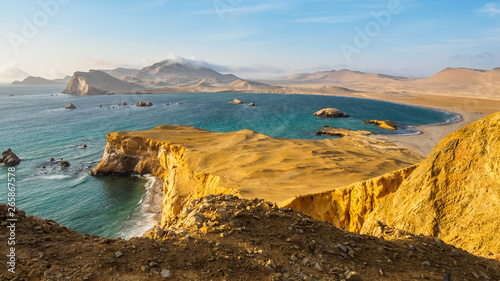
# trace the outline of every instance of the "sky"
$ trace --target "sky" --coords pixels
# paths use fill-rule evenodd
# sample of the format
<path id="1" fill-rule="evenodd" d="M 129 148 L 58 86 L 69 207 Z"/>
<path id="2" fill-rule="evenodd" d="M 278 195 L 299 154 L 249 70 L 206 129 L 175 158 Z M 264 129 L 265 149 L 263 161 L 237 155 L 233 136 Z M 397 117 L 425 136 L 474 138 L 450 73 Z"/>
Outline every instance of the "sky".
<path id="1" fill-rule="evenodd" d="M 169 58 L 185 58 L 213 66 L 218 70 L 231 73 L 249 79 L 283 77 L 297 73 L 344 69 L 412 77 L 428 77 L 447 67 L 463 67 L 485 69 L 500 67 L 500 1 L 462 0 L 291 0 L 283 1 L 261 0 L 193 0 L 187 1 L 165 0 L 121 1 L 71 0 L 0 0 L 0 83 L 5 83 L 31 75 L 49 78 L 60 78 L 78 71 L 93 69 L 108 69 L 120 67 L 141 68 Z"/>

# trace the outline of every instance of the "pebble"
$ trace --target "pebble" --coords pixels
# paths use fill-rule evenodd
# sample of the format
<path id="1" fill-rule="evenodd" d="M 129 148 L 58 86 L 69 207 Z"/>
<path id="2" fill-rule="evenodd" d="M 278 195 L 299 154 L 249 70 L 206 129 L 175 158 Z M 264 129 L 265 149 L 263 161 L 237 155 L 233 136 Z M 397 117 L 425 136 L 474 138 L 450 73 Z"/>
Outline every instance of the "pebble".
<path id="1" fill-rule="evenodd" d="M 121 251 L 117 251 L 115 254 L 116 258 L 118 258 L 124 255 L 123 254 Z"/>
<path id="2" fill-rule="evenodd" d="M 346 281 L 363 281 L 362 277 L 359 274 L 359 273 L 353 271 L 349 273 L 346 278 Z"/>
<path id="3" fill-rule="evenodd" d="M 343 252 L 347 253 L 347 247 L 345 247 L 345 246 L 341 244 L 337 244 L 337 248 L 341 249 Z"/>
<path id="4" fill-rule="evenodd" d="M 323 269 L 319 263 L 315 263 L 314 268 L 319 271 L 322 272 L 323 270 Z"/>
<path id="5" fill-rule="evenodd" d="M 149 265 L 151 267 L 157 267 L 158 265 L 158 263 L 156 262 L 150 262 Z"/>
<path id="6" fill-rule="evenodd" d="M 160 273 L 163 278 L 171 278 L 173 277 L 173 273 L 169 270 L 165 269 L 162 269 L 162 271 Z"/>

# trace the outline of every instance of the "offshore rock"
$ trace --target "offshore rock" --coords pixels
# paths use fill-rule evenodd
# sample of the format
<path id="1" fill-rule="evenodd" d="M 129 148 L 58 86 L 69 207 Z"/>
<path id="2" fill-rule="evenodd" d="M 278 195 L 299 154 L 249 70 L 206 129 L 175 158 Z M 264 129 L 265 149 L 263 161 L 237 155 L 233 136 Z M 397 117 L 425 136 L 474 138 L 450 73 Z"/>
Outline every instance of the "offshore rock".
<path id="1" fill-rule="evenodd" d="M 137 102 L 136 106 L 139 107 L 149 107 L 153 105 L 151 102 L 148 102 L 141 101 Z"/>
<path id="2" fill-rule="evenodd" d="M 500 252 L 500 222 L 498 218 L 500 211 L 500 112 L 486 117 L 447 136 L 436 146 L 429 156 L 396 191 L 385 198 L 370 215 L 363 226 L 362 233 L 372 234 L 380 223 L 409 232 L 439 238 L 446 242 L 475 253 L 482 253 L 489 252 L 496 254 Z"/>
<path id="3" fill-rule="evenodd" d="M 8 149 L 2 153 L 0 160 L 0 163 L 2 163 L 7 166 L 15 166 L 19 164 L 21 160 L 10 148 Z"/>
<path id="4" fill-rule="evenodd" d="M 395 122 L 388 120 L 383 121 L 379 120 L 362 120 L 364 123 L 369 124 L 374 124 L 379 126 L 380 128 L 392 130 L 397 130 L 398 128 L 398 124 Z"/>
<path id="5" fill-rule="evenodd" d="M 335 108 L 327 108 L 316 112 L 312 115 L 319 117 L 329 118 L 338 117 L 350 117 L 350 115 L 342 112 L 339 110 Z"/>
<path id="6" fill-rule="evenodd" d="M 316 135 L 325 135 L 342 137 L 349 136 L 365 136 L 372 135 L 374 134 L 368 131 L 362 130 L 355 131 L 348 129 L 337 128 L 328 126 L 324 126 L 323 129 L 316 132 Z"/>
<path id="7" fill-rule="evenodd" d="M 69 104 L 63 108 L 67 109 L 76 109 L 77 107 L 73 104 L 71 103 Z"/>

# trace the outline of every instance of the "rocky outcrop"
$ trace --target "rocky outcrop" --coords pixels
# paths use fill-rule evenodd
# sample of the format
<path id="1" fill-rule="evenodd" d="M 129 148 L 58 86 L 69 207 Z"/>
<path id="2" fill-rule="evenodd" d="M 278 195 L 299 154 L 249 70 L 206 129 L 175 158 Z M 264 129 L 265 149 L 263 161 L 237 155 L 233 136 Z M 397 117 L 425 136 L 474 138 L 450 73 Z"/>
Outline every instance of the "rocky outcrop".
<path id="1" fill-rule="evenodd" d="M 324 109 L 323 109 L 314 113 L 313 116 L 328 118 L 341 117 L 350 117 L 350 115 L 342 112 L 339 110 L 335 108 L 326 108 Z"/>
<path id="2" fill-rule="evenodd" d="M 154 105 L 150 102 L 138 101 L 140 102 L 137 102 L 136 106 L 139 107 L 149 107 Z"/>
<path id="3" fill-rule="evenodd" d="M 120 106 L 125 106 L 128 104 L 124 101 L 118 104 Z"/>
<path id="4" fill-rule="evenodd" d="M 371 132 L 363 130 L 353 131 L 349 129 L 345 129 L 332 127 L 328 126 L 324 126 L 322 130 L 316 131 L 316 135 L 321 135 L 336 136 L 340 137 L 351 136 L 365 136 L 374 135 Z"/>
<path id="5" fill-rule="evenodd" d="M 489 252 L 496 254 L 500 252 L 500 223 L 498 217 L 500 210 L 500 113 L 496 113 L 463 128 L 447 136 L 436 146 L 429 156 L 411 175 L 400 187 L 398 191 L 387 196 L 369 216 L 362 228 L 363 233 L 372 234 L 379 226 L 379 222 L 409 232 L 438 238 L 472 252 L 482 253 Z"/>
<path id="6" fill-rule="evenodd" d="M 71 103 L 69 104 L 63 108 L 67 109 L 76 109 L 77 107 L 73 104 Z"/>
<path id="7" fill-rule="evenodd" d="M 229 102 L 229 103 L 236 104 L 244 104 L 246 103 L 240 100 L 235 98 L 234 100 Z"/>
<path id="8" fill-rule="evenodd" d="M 335 226 L 356 233 L 360 232 L 365 221 L 371 213 L 378 205 L 383 198 L 390 194 L 395 192 L 399 187 L 411 174 L 419 165 L 416 165 L 393 172 L 359 183 L 325 192 L 295 197 L 284 205 L 303 212 L 314 218 L 330 222 Z"/>
<path id="9" fill-rule="evenodd" d="M 14 166 L 18 165 L 21 161 L 21 160 L 10 148 L 8 149 L 2 153 L 0 160 L 0 164 L 2 163 L 7 166 Z"/>
<path id="10" fill-rule="evenodd" d="M 380 128 L 392 130 L 397 130 L 398 128 L 398 124 L 395 122 L 388 120 L 383 121 L 381 120 L 361 120 L 366 124 L 374 124 L 379 126 Z"/>
<path id="11" fill-rule="evenodd" d="M 8 257 L 2 257 L 3 269 L 1 280 L 237 280 L 358 280 L 371 281 L 443 280 L 444 276 L 451 275 L 453 280 L 500 280 L 500 265 L 498 261 L 478 257 L 435 239 L 405 233 L 400 239 L 384 239 L 346 232 L 289 208 L 279 208 L 275 204 L 257 199 L 250 200 L 224 195 L 210 195 L 190 201 L 165 230 L 156 228 L 145 237 L 110 239 L 76 232 L 55 222 L 30 215 L 16 209 L 12 217 L 6 204 L 0 204 L 0 222 L 4 228 L 0 235 L 0 252 L 10 254 L 8 218 L 16 219 L 15 234 L 17 242 L 15 275 L 8 272 Z"/>
<path id="12" fill-rule="evenodd" d="M 248 106 L 259 106 L 257 104 L 253 103 L 249 103 Z"/>
<path id="13" fill-rule="evenodd" d="M 116 94 L 135 93 L 146 89 L 142 86 L 120 80 L 104 72 L 95 70 L 91 70 L 88 72 L 76 72 L 71 79 L 66 88 L 62 93 L 80 95 L 95 95 Z"/>

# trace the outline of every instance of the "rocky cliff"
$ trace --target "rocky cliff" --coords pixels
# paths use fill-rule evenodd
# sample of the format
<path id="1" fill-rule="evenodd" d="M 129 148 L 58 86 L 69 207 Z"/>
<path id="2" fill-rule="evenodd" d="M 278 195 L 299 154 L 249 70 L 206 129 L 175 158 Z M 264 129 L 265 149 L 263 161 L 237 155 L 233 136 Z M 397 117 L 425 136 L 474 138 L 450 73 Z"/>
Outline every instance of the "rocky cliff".
<path id="1" fill-rule="evenodd" d="M 326 191 L 386 173 L 419 162 L 420 158 L 407 150 L 400 149 L 392 145 L 362 136 L 337 139 L 315 140 L 300 140 L 276 139 L 247 130 L 230 133 L 216 133 L 187 126 L 178 126 L 164 125 L 148 131 L 131 132 L 129 131 L 108 133 L 108 143 L 101 161 L 92 173 L 96 175 L 137 173 L 142 174 L 153 174 L 164 181 L 164 194 L 162 227 L 191 199 L 196 199 L 209 194 L 227 194 L 240 195 L 246 198 L 260 198 L 279 203 L 296 195 Z"/>
<path id="2" fill-rule="evenodd" d="M 417 234 L 440 238 L 444 241 L 473 252 L 491 253 L 496 254 L 500 252 L 500 221 L 498 215 L 500 211 L 500 112 L 482 119 L 451 134 L 442 140 L 434 149 L 430 155 L 410 176 L 395 193 L 388 195 L 369 216 L 362 228 L 362 233 L 372 233 L 379 228 L 379 222 L 390 226 Z"/>
<path id="3" fill-rule="evenodd" d="M 371 213 L 386 196 L 396 191 L 399 187 L 419 165 L 414 165 L 407 168 L 402 169 L 363 182 L 321 193 L 298 196 L 292 199 L 284 205 L 303 212 L 314 218 L 330 222 L 335 226 L 352 232 L 359 233 L 365 221 Z"/>
<path id="4" fill-rule="evenodd" d="M 95 70 L 91 70 L 88 72 L 75 72 L 68 84 L 66 89 L 61 93 L 81 95 L 99 95 L 117 93 L 117 94 L 124 93 L 132 93 L 144 90 L 146 89 L 144 87 L 131 83 L 120 80 L 104 72 Z"/>

